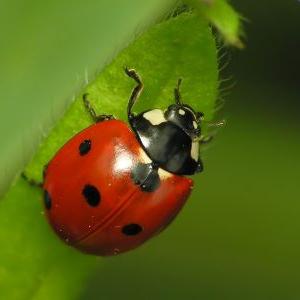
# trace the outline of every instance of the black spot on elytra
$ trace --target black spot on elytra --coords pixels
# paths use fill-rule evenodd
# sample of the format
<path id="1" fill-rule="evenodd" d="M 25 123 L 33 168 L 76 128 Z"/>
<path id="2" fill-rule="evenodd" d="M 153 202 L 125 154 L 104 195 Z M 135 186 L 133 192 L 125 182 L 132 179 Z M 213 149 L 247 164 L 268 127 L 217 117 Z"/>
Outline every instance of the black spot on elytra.
<path id="1" fill-rule="evenodd" d="M 44 204 L 47 210 L 50 210 L 52 205 L 52 203 L 50 195 L 46 189 L 44 192 Z"/>
<path id="2" fill-rule="evenodd" d="M 84 140 L 79 146 L 79 152 L 81 156 L 85 155 L 90 151 L 91 147 L 91 140 Z"/>
<path id="3" fill-rule="evenodd" d="M 101 200 L 101 197 L 100 193 L 96 187 L 92 185 L 86 184 L 88 185 L 85 185 L 82 191 L 82 193 L 85 198 L 87 202 L 90 206 L 94 207 L 98 206 Z"/>
<path id="4" fill-rule="evenodd" d="M 126 225 L 122 228 L 122 233 L 129 236 L 133 236 L 139 234 L 143 229 L 139 224 L 135 224 L 134 223 Z"/>

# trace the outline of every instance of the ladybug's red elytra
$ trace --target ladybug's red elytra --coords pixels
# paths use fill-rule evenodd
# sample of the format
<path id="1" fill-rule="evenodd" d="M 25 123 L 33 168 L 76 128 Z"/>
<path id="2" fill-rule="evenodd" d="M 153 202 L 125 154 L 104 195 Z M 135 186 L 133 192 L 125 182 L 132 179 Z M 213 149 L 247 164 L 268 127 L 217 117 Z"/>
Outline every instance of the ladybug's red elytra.
<path id="1" fill-rule="evenodd" d="M 191 175 L 203 169 L 199 154 L 199 145 L 202 139 L 200 127 L 203 114 L 195 112 L 190 106 L 182 103 L 179 88 L 181 79 L 175 89 L 175 102 L 164 111 L 160 109 L 147 110 L 136 115 L 131 111 L 143 88 L 142 82 L 135 70 L 125 68 L 126 74 L 137 82 L 128 103 L 127 112 L 129 124 L 119 120 L 110 115 L 97 115 L 91 105 L 88 93 L 83 96 L 83 102 L 95 123 L 74 136 L 60 149 L 49 163 L 45 172 L 43 185 L 45 210 L 50 224 L 62 240 L 85 253 L 105 256 L 118 254 L 135 248 L 166 228 L 182 208 L 192 189 L 193 181 L 183 175 Z"/>

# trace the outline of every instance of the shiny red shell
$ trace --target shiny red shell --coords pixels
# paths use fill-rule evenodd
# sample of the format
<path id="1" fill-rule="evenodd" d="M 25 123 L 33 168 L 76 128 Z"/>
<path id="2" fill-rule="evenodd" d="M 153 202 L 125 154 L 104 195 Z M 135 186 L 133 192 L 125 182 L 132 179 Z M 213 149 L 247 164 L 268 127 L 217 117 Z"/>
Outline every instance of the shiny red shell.
<path id="1" fill-rule="evenodd" d="M 160 169 L 159 173 L 161 182 L 158 188 L 152 192 L 142 191 L 140 187 L 134 183 L 131 174 L 133 166 L 140 162 L 145 163 L 151 162 L 140 145 L 134 134 L 125 122 L 117 120 L 111 120 L 94 124 L 76 135 L 61 148 L 50 162 L 46 170 L 43 188 L 47 196 L 46 214 L 51 225 L 61 239 L 83 252 L 98 255 L 111 255 L 121 253 L 137 247 L 153 236 L 160 232 L 171 222 L 181 209 L 190 193 L 193 183 L 191 179 L 169 173 Z M 91 206 L 86 200 L 83 190 L 87 185 L 95 187 L 99 193 L 99 203 Z M 89 141 L 90 146 L 86 153 L 80 154 L 79 147 L 85 141 Z"/>

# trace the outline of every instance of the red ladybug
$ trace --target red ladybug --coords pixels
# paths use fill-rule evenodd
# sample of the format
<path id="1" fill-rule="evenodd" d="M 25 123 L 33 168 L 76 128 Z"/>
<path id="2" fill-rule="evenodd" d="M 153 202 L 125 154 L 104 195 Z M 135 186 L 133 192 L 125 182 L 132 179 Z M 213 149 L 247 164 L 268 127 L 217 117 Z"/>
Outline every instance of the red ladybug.
<path id="1" fill-rule="evenodd" d="M 179 89 L 180 79 L 175 90 L 175 104 L 170 105 L 165 111 L 158 109 L 149 110 L 136 115 L 132 113 L 132 108 L 143 88 L 139 75 L 132 69 L 126 69 L 126 74 L 137 82 L 128 103 L 127 111 L 130 127 L 127 123 L 115 119 L 110 115 L 97 115 L 91 106 L 86 93 L 83 97 L 85 106 L 96 123 L 77 134 L 60 149 L 48 165 L 44 175 L 44 202 L 48 219 L 53 228 L 62 240 L 83 252 L 103 256 L 118 254 L 135 248 L 167 227 L 184 205 L 192 189 L 193 181 L 185 176 L 202 171 L 202 165 L 198 152 L 201 136 L 200 125 L 203 114 L 195 112 L 190 106 L 181 103 Z"/>

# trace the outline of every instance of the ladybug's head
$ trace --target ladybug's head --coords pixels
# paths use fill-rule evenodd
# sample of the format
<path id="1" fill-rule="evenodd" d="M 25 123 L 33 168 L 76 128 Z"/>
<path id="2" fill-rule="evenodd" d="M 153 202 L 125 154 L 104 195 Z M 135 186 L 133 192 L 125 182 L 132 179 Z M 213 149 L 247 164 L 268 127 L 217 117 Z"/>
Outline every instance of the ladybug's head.
<path id="1" fill-rule="evenodd" d="M 179 103 L 174 104 L 170 105 L 164 113 L 166 120 L 177 125 L 179 127 L 187 134 L 191 137 L 192 141 L 193 140 L 201 135 L 201 130 L 200 126 L 201 120 L 203 117 L 203 113 L 199 112 L 195 112 L 191 107 L 185 104 Z"/>
<path id="2" fill-rule="evenodd" d="M 201 129 L 200 124 L 203 117 L 204 116 L 202 112 L 195 112 L 193 108 L 186 104 L 183 104 L 181 101 L 180 86 L 183 79 L 179 78 L 177 84 L 176 88 L 174 90 L 175 104 L 170 105 L 164 113 L 166 120 L 178 126 L 193 140 L 197 139 L 201 134 Z"/>
<path id="3" fill-rule="evenodd" d="M 181 97 L 179 89 L 181 80 L 180 78 L 174 91 L 175 95 L 175 103 L 171 105 L 165 110 L 157 109 L 153 109 L 145 111 L 136 115 L 131 112 L 132 106 L 137 95 L 135 91 L 128 102 L 128 117 L 130 124 L 138 139 L 142 147 L 154 163 L 154 166 L 158 166 L 166 171 L 180 175 L 191 175 L 197 172 L 201 172 L 203 168 L 202 162 L 199 156 L 199 144 L 201 132 L 201 121 L 203 114 L 199 112 L 195 112 L 193 108 L 188 105 L 181 102 Z M 135 74 L 135 78 L 140 85 L 140 78 Z"/>

